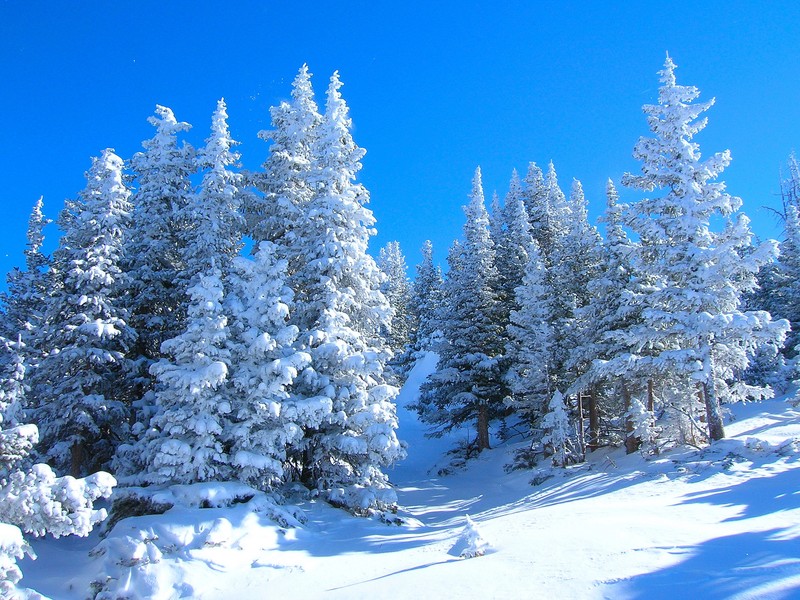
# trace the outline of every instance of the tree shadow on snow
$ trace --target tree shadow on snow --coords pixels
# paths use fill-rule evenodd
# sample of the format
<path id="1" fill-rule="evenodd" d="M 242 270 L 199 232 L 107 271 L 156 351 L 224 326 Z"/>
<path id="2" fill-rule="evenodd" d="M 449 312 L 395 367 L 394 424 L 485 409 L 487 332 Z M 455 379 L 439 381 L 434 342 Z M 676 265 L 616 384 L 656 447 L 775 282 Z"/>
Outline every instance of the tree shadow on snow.
<path id="1" fill-rule="evenodd" d="M 720 488 L 690 493 L 686 494 L 681 502 L 689 504 L 698 503 L 725 506 L 741 506 L 741 514 L 729 518 L 725 521 L 736 521 L 800 508 L 800 476 L 797 469 L 789 469 L 775 473 L 764 471 L 750 477 Z"/>
<path id="2" fill-rule="evenodd" d="M 670 553 L 689 556 L 672 566 L 615 583 L 611 583 L 608 596 L 636 600 L 673 600 L 677 598 L 701 598 L 705 600 L 743 598 L 759 598 L 782 599 L 797 598 L 800 594 L 800 540 L 796 537 L 787 537 L 782 529 L 774 529 L 770 531 L 744 533 L 712 539 L 697 546 L 672 548 Z"/>

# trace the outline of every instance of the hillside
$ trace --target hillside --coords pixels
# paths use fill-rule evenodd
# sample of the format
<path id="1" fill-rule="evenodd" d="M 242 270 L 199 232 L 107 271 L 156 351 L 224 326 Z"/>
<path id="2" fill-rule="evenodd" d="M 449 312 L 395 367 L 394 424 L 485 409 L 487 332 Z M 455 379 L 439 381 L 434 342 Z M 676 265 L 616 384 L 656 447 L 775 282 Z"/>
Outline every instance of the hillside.
<path id="1" fill-rule="evenodd" d="M 100 541 L 96 533 L 87 539 L 39 540 L 34 544 L 39 560 L 22 562 L 23 584 L 57 599 L 86 598 L 91 582 L 113 577 L 104 584 L 111 598 L 417 598 L 423 596 L 437 598 L 800 598 L 800 410 L 781 400 L 734 407 L 734 420 L 727 424 L 728 438 L 704 450 L 683 449 L 652 459 L 601 449 L 585 464 L 563 470 L 540 469 L 540 485 L 531 486 L 532 471 L 504 472 L 516 445 L 488 450 L 464 469 L 443 477 L 431 470 L 454 440 L 429 440 L 407 404 L 415 399 L 420 383 L 435 364 L 430 356 L 414 369 L 399 399 L 400 437 L 408 443 L 409 457 L 389 473 L 398 490 L 401 526 L 355 517 L 312 498 L 291 499 L 301 511 L 290 514 L 261 498 L 223 508 L 191 508 L 193 499 L 240 493 L 236 486 L 184 490 L 183 499 L 163 515 L 131 518 L 118 523 L 92 558 L 87 554 Z M 467 514 L 473 518 L 489 547 L 484 557 L 460 558 Z M 288 521 L 305 516 L 300 527 L 277 526 L 268 516 Z"/>

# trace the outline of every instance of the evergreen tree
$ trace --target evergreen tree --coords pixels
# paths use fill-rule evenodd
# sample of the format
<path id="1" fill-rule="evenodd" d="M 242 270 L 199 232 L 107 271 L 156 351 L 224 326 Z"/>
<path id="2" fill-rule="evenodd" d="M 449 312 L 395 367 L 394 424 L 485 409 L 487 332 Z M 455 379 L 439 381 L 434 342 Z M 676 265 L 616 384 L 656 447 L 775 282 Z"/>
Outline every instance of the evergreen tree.
<path id="1" fill-rule="evenodd" d="M 47 280 L 48 258 L 40 251 L 44 240 L 44 229 L 51 221 L 45 218 L 42 211 L 44 198 L 39 198 L 32 210 L 28 223 L 25 256 L 25 271 L 15 267 L 7 276 L 7 292 L 0 293 L 0 300 L 3 309 L 0 321 L 0 335 L 10 340 L 15 340 L 22 334 L 27 346 L 25 352 L 31 352 L 30 343 L 35 337 L 35 331 L 43 319 L 43 310 L 49 290 Z"/>
<path id="2" fill-rule="evenodd" d="M 495 247 L 497 278 L 497 300 L 499 304 L 499 318 L 504 327 L 508 324 L 511 312 L 520 308 L 515 299 L 515 291 L 522 283 L 528 261 L 528 249 L 532 240 L 530 220 L 523 199 L 522 187 L 515 169 L 510 182 L 503 209 L 500 215 L 503 225 L 492 237 Z"/>
<path id="3" fill-rule="evenodd" d="M 434 350 L 440 337 L 439 322 L 437 317 L 442 305 L 443 276 L 440 268 L 433 263 L 433 247 L 430 241 L 426 240 L 421 248 L 422 262 L 416 266 L 416 277 L 413 283 L 411 307 L 417 326 L 412 344 L 414 350 L 416 354 Z"/>
<path id="4" fill-rule="evenodd" d="M 308 67 L 303 64 L 292 84 L 291 101 L 282 103 L 270 109 L 272 130 L 259 132 L 259 137 L 271 141 L 269 156 L 263 166 L 263 172 L 256 177 L 255 186 L 262 192 L 261 196 L 248 196 L 243 206 L 249 235 L 257 242 L 266 240 L 277 242 L 279 251 L 285 247 L 289 261 L 289 271 L 294 272 L 302 267 L 302 257 L 297 253 L 290 253 L 289 249 L 298 241 L 295 236 L 296 225 L 301 221 L 314 192 L 310 179 L 314 160 L 314 146 L 318 128 L 322 120 L 315 101 Z"/>
<path id="5" fill-rule="evenodd" d="M 553 393 L 553 353 L 554 333 L 550 324 L 550 318 L 552 313 L 550 289 L 547 284 L 544 264 L 536 241 L 531 239 L 527 254 L 529 258 L 522 283 L 516 290 L 516 303 L 520 308 L 511 312 L 508 333 L 509 340 L 506 347 L 506 356 L 510 367 L 505 377 L 512 395 L 507 404 L 530 427 L 539 422 Z"/>
<path id="6" fill-rule="evenodd" d="M 747 217 L 737 213 L 742 201 L 726 193 L 724 183 L 714 181 L 730 162 L 730 152 L 721 152 L 701 161 L 698 144 L 691 140 L 707 123 L 698 117 L 714 102 L 694 103 L 700 93 L 695 87 L 677 85 L 674 73 L 675 65 L 668 56 L 661 77 L 658 105 L 644 105 L 653 138 L 641 138 L 634 148 L 634 157 L 643 162 L 641 175 L 625 174 L 623 184 L 649 192 L 663 190 L 662 195 L 641 200 L 626 210 L 625 223 L 637 234 L 640 241 L 633 266 L 655 284 L 639 293 L 635 299 L 641 306 L 645 324 L 628 332 L 635 349 L 653 348 L 652 367 L 681 381 L 696 383 L 704 402 L 709 437 L 713 440 L 725 437 L 720 402 L 737 400 L 744 395 L 767 393 L 743 386 L 738 375 L 748 366 L 748 356 L 761 344 L 781 341 L 787 329 L 785 322 L 773 322 L 767 312 L 740 311 L 741 295 L 755 289 L 758 269 L 774 257 L 774 246 L 769 242 L 750 252 L 751 234 Z M 717 218 L 725 224 L 721 231 L 713 231 L 712 224 Z"/>
<path id="7" fill-rule="evenodd" d="M 139 335 L 135 354 L 143 359 L 144 389 L 149 389 L 147 370 L 151 362 L 161 357 L 161 342 L 177 335 L 185 326 L 188 282 L 192 274 L 185 271 L 184 250 L 191 222 L 187 219 L 186 210 L 191 194 L 190 176 L 194 173 L 194 149 L 186 143 L 179 147 L 177 135 L 191 127 L 186 122 L 178 122 L 170 108 L 156 106 L 156 116 L 147 119 L 156 129 L 156 135 L 142 144 L 145 150 L 133 156 L 131 163 L 138 186 L 132 197 L 133 204 L 132 228 L 137 234 L 131 236 L 126 248 L 126 270 L 132 285 L 129 306 L 131 324 Z"/>
<path id="8" fill-rule="evenodd" d="M 49 300 L 39 343 L 47 350 L 38 367 L 33 371 L 31 383 L 34 416 L 42 434 L 42 450 L 58 469 L 76 476 L 95 471 L 108 463 L 117 444 L 126 437 L 129 408 L 125 381 L 131 369 L 126 356 L 135 340 L 135 334 L 127 323 L 127 312 L 119 305 L 129 283 L 119 266 L 128 231 L 131 209 L 128 190 L 122 180 L 123 161 L 108 148 L 93 163 L 87 175 L 87 185 L 78 200 L 68 202 L 58 222 L 64 233 L 53 258 L 52 271 L 56 284 Z"/>
<path id="9" fill-rule="evenodd" d="M 184 278 L 194 283 L 210 269 L 213 261 L 222 273 L 227 273 L 232 260 L 241 251 L 244 222 L 239 210 L 242 193 L 243 176 L 232 171 L 231 167 L 236 166 L 239 156 L 231 149 L 237 142 L 231 139 L 227 123 L 227 114 L 224 100 L 219 100 L 212 117 L 211 132 L 204 148 L 197 152 L 197 164 L 205 170 L 199 191 L 188 197 L 184 210 L 183 222 L 187 225 L 183 236 L 187 240 L 183 250 L 185 269 Z"/>
<path id="10" fill-rule="evenodd" d="M 22 416 L 26 391 L 26 368 L 23 357 L 24 345 L 20 336 L 16 342 L 0 337 L 3 353 L 9 359 L 1 364 L 2 370 L 0 382 L 0 426 L 6 429 L 13 427 L 22 421 Z M 5 448 L 2 453 L 5 455 Z"/>
<path id="11" fill-rule="evenodd" d="M 505 386 L 501 380 L 501 362 L 503 351 L 503 332 L 497 318 L 496 279 L 494 247 L 489 232 L 489 218 L 484 203 L 480 168 L 474 176 L 470 201 L 464 208 L 467 218 L 464 228 L 464 242 L 460 256 L 452 256 L 443 306 L 447 306 L 447 315 L 441 319 L 444 342 L 441 346 L 439 370 L 431 376 L 424 386 L 420 405 L 428 405 L 423 414 L 435 427 L 433 435 L 437 435 L 468 422 L 474 422 L 476 429 L 475 449 L 479 451 L 490 447 L 489 423 L 504 414 L 503 398 L 506 394 Z"/>
<path id="12" fill-rule="evenodd" d="M 189 307 L 187 328 L 182 334 L 162 343 L 162 350 L 169 358 L 162 359 L 152 365 L 149 371 L 158 380 L 155 391 L 156 413 L 151 420 L 149 429 L 141 442 L 141 455 L 145 471 L 140 477 L 147 483 L 189 483 L 225 479 L 231 477 L 229 459 L 223 445 L 230 417 L 231 405 L 225 384 L 228 379 L 230 356 L 227 346 L 228 328 L 222 305 L 223 291 L 220 271 L 212 266 L 189 291 L 191 299 Z"/>
<path id="13" fill-rule="evenodd" d="M 387 336 L 389 345 L 395 355 L 393 363 L 402 366 L 407 360 L 406 351 L 413 334 L 416 329 L 416 325 L 411 308 L 411 284 L 408 278 L 405 258 L 400 248 L 399 242 L 387 242 L 385 247 L 380 250 L 378 262 L 379 267 L 386 277 L 381 286 L 381 290 L 393 312 L 390 329 Z"/>
<path id="14" fill-rule="evenodd" d="M 542 442 L 547 452 L 552 455 L 553 466 L 563 467 L 577 460 L 574 449 L 569 416 L 563 394 L 557 390 L 553 395 L 548 405 L 548 411 L 542 422 L 544 433 Z"/>
<path id="15" fill-rule="evenodd" d="M 640 374 L 631 373 L 628 358 L 632 350 L 618 334 L 638 322 L 639 316 L 630 302 L 631 295 L 642 280 L 634 276 L 630 264 L 630 258 L 633 247 L 624 230 L 621 219 L 622 208 L 618 203 L 619 196 L 613 182 L 609 179 L 606 186 L 607 206 L 602 220 L 606 223 L 606 236 L 599 254 L 598 273 L 586 283 L 588 303 L 576 309 L 576 317 L 579 323 L 580 340 L 571 348 L 569 361 L 574 365 L 586 365 L 567 392 L 578 393 L 582 390 L 591 390 L 599 406 L 594 406 L 595 412 L 590 412 L 590 448 L 599 445 L 600 409 L 604 408 L 608 414 L 622 415 L 629 407 L 621 409 L 614 405 L 616 398 L 621 394 L 629 399 L 631 384 Z M 614 358 L 618 359 L 616 365 L 609 365 L 608 361 Z"/>
<path id="16" fill-rule="evenodd" d="M 318 127 L 312 148 L 313 163 L 309 186 L 315 192 L 304 208 L 303 218 L 294 222 L 284 238 L 293 240 L 288 248 L 289 284 L 296 294 L 292 322 L 298 326 L 297 350 L 311 354 L 312 364 L 296 382 L 295 392 L 303 397 L 330 404 L 331 411 L 324 421 L 306 423 L 301 455 L 294 458 L 302 465 L 304 481 L 327 492 L 329 499 L 360 510 L 395 502 L 382 468 L 402 457 L 403 452 L 395 434 L 397 423 L 393 399 L 398 389 L 386 384 L 385 362 L 390 353 L 380 340 L 380 331 L 389 324 L 390 308 L 379 288 L 384 278 L 366 249 L 375 219 L 366 207 L 368 192 L 356 179 L 364 152 L 353 141 L 347 107 L 339 92 L 341 82 L 335 72 L 328 87 L 325 115 Z"/>
<path id="17" fill-rule="evenodd" d="M 276 248 L 269 242 L 261 242 L 252 259 L 239 257 L 234 260 L 227 303 L 231 316 L 229 343 L 231 351 L 231 398 L 230 429 L 225 432 L 231 463 L 236 469 L 236 478 L 262 490 L 290 476 L 285 470 L 287 466 L 287 448 L 300 443 L 303 433 L 303 425 L 313 421 L 318 426 L 329 413 L 330 405 L 297 397 L 291 393 L 291 385 L 310 360 L 308 353 L 293 351 L 292 344 L 297 340 L 298 328 L 288 324 L 292 294 L 285 284 L 286 261 L 275 259 Z"/>
<path id="18" fill-rule="evenodd" d="M 543 252 L 547 251 L 550 242 L 549 223 L 548 189 L 545 182 L 542 170 L 534 162 L 530 162 L 526 176 L 522 199 L 531 223 L 531 233 Z"/>

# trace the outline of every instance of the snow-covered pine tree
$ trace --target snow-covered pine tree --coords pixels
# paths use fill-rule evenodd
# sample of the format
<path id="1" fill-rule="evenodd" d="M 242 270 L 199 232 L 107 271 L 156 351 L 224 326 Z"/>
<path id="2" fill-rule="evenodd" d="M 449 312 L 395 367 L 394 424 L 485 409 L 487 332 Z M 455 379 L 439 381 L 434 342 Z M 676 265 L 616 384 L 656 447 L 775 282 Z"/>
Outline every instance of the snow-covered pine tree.
<path id="1" fill-rule="evenodd" d="M 391 370 L 392 382 L 398 384 L 404 381 L 406 374 L 414 364 L 414 353 L 412 342 L 415 337 L 418 324 L 415 314 L 412 309 L 412 284 L 408 277 L 405 259 L 398 242 L 389 242 L 380 250 L 377 265 L 385 277 L 380 287 L 391 309 L 391 328 L 382 333 L 393 355 L 387 363 Z"/>
<path id="2" fill-rule="evenodd" d="M 502 227 L 494 228 L 492 237 L 495 247 L 495 261 L 497 272 L 497 301 L 499 305 L 499 318 L 504 329 L 508 324 L 511 312 L 520 308 L 515 299 L 516 290 L 522 283 L 529 257 L 527 251 L 532 240 L 530 220 L 523 199 L 523 191 L 516 170 L 514 170 L 509 184 L 509 191 L 505 198 L 503 209 L 498 216 L 493 219 L 502 221 Z"/>
<path id="3" fill-rule="evenodd" d="M 246 196 L 243 208 L 247 224 L 247 231 L 256 243 L 264 240 L 277 242 L 279 251 L 285 248 L 290 259 L 289 272 L 294 272 L 301 268 L 302 259 L 299 253 L 288 251 L 295 242 L 294 233 L 295 227 L 304 217 L 304 213 L 314 191 L 310 184 L 315 138 L 322 119 L 315 101 L 308 67 L 304 64 L 300 69 L 292 84 L 291 101 L 282 103 L 270 109 L 272 130 L 259 132 L 259 137 L 271 141 L 269 156 L 263 166 L 263 171 L 255 177 L 255 185 L 262 195 Z"/>
<path id="4" fill-rule="evenodd" d="M 303 208 L 302 216 L 291 223 L 278 241 L 284 245 L 289 238 L 292 245 L 281 248 L 288 254 L 289 285 L 296 294 L 291 322 L 298 326 L 297 350 L 310 353 L 313 362 L 297 380 L 294 392 L 319 404 L 329 403 L 331 411 L 323 423 L 316 420 L 304 424 L 304 441 L 294 459 L 302 465 L 304 482 L 325 492 L 329 499 L 360 511 L 395 502 L 383 469 L 404 455 L 396 435 L 397 421 L 393 401 L 398 389 L 386 384 L 385 362 L 390 354 L 380 338 L 381 329 L 388 325 L 391 310 L 379 288 L 384 277 L 367 251 L 369 237 L 374 234 L 374 216 L 365 206 L 370 196 L 362 184 L 355 182 L 365 152 L 353 142 L 347 107 L 339 91 L 341 83 L 335 72 L 328 87 L 324 117 L 313 137 L 311 175 L 304 185 L 315 192 Z"/>
<path id="5" fill-rule="evenodd" d="M 93 163 L 87 175 L 87 185 L 76 200 L 67 202 L 59 220 L 63 235 L 52 261 L 53 290 L 47 304 L 45 318 L 38 341 L 46 353 L 31 376 L 32 417 L 39 427 L 42 439 L 41 450 L 56 468 L 76 476 L 93 472 L 108 464 L 119 441 L 128 437 L 129 392 L 126 382 L 132 368 L 126 357 L 135 340 L 135 333 L 127 323 L 128 314 L 121 306 L 128 282 L 120 267 L 122 252 L 128 235 L 131 209 L 128 190 L 123 182 L 123 161 L 108 148 Z"/>
<path id="6" fill-rule="evenodd" d="M 392 362 L 402 372 L 408 363 L 408 347 L 417 327 L 414 315 L 411 309 L 411 300 L 412 286 L 408 278 L 406 261 L 398 242 L 394 241 L 388 243 L 379 251 L 378 266 L 386 277 L 380 288 L 393 311 L 390 329 L 387 336 L 389 345 L 394 354 Z"/>
<path id="7" fill-rule="evenodd" d="M 548 187 L 546 186 L 542 170 L 535 162 L 530 162 L 524 181 L 523 200 L 531 225 L 531 233 L 543 252 L 547 251 L 551 241 L 549 231 Z"/>
<path id="8" fill-rule="evenodd" d="M 227 347 L 228 329 L 222 303 L 224 293 L 220 272 L 214 265 L 188 290 L 191 297 L 185 332 L 162 343 L 162 352 L 168 356 L 150 366 L 151 373 L 157 380 L 155 391 L 155 414 L 150 421 L 150 427 L 140 442 L 140 458 L 145 470 L 138 477 L 146 483 L 191 483 L 230 478 L 231 469 L 224 445 L 225 435 L 229 428 L 231 405 L 226 385 L 230 363 L 230 353 Z"/>
<path id="9" fill-rule="evenodd" d="M 594 322 L 580 320 L 579 311 L 590 303 L 591 295 L 588 290 L 589 283 L 598 276 L 600 258 L 601 238 L 596 228 L 589 224 L 587 204 L 580 181 L 574 179 L 566 210 L 562 215 L 567 219 L 565 232 L 558 234 L 557 242 L 551 253 L 551 265 L 549 269 L 549 280 L 553 295 L 551 324 L 554 332 L 554 363 L 557 388 L 566 390 L 589 368 L 589 359 L 573 352 L 593 330 Z M 590 388 L 576 390 L 574 396 L 576 402 L 580 444 L 584 445 L 584 409 L 596 413 L 596 396 Z M 560 219 L 552 218 L 550 222 L 557 223 Z M 551 206 L 556 206 L 555 202 L 551 202 Z"/>
<path id="10" fill-rule="evenodd" d="M 635 374 L 629 371 L 628 357 L 630 349 L 616 334 L 620 331 L 624 331 L 635 322 L 637 313 L 630 303 L 633 286 L 640 282 L 633 277 L 630 261 L 633 245 L 625 233 L 621 220 L 621 207 L 618 203 L 619 195 L 613 183 L 609 178 L 606 188 L 607 206 L 602 220 L 606 223 L 606 236 L 599 254 L 598 273 L 586 283 L 588 303 L 576 309 L 576 318 L 580 324 L 581 338 L 570 350 L 569 363 L 577 365 L 587 365 L 586 371 L 581 368 L 580 374 L 568 391 L 574 394 L 584 390 L 591 390 L 596 403 L 590 406 L 588 447 L 595 448 L 600 442 L 600 410 L 610 416 L 622 416 L 630 407 L 619 407 L 618 398 L 622 395 L 630 400 L 630 389 L 641 374 Z M 610 359 L 616 359 L 616 363 L 609 365 Z"/>
<path id="11" fill-rule="evenodd" d="M 537 241 L 531 239 L 527 252 L 528 259 L 522 284 L 517 287 L 515 301 L 519 308 L 511 312 L 506 350 L 506 357 L 510 366 L 505 378 L 512 395 L 507 403 L 514 412 L 530 429 L 539 425 L 554 390 L 554 382 L 552 369 L 554 333 L 550 324 L 552 295 L 546 280 L 546 272 Z"/>
<path id="12" fill-rule="evenodd" d="M 188 283 L 183 254 L 187 229 L 192 223 L 186 219 L 185 209 L 191 195 L 191 175 L 195 172 L 194 149 L 186 143 L 178 144 L 178 134 L 191 128 L 188 123 L 177 121 L 171 109 L 163 106 L 156 106 L 156 115 L 147 120 L 157 129 L 154 137 L 143 142 L 144 152 L 136 153 L 131 161 L 137 187 L 131 199 L 133 204 L 132 229 L 136 234 L 131 236 L 126 248 L 125 268 L 132 285 L 128 309 L 131 316 L 131 324 L 137 332 L 138 340 L 134 354 L 141 359 L 142 385 L 143 391 L 149 389 L 147 370 L 152 362 L 161 357 L 161 342 L 177 335 L 185 328 Z"/>
<path id="13" fill-rule="evenodd" d="M 30 354 L 35 349 L 30 346 L 35 337 L 35 331 L 43 319 L 43 312 L 49 290 L 47 270 L 49 266 L 49 259 L 42 253 L 41 248 L 44 241 L 44 229 L 51 221 L 43 216 L 43 198 L 40 197 L 33 207 L 28 223 L 25 254 L 25 269 L 14 268 L 7 276 L 7 290 L 0 295 L 2 306 L 2 318 L 0 318 L 0 334 L 9 340 L 15 340 L 21 335 L 25 344 L 24 352 L 28 363 L 36 362 Z"/>
<path id="14" fill-rule="evenodd" d="M 470 201 L 465 210 L 464 240 L 460 256 L 452 256 L 445 292 L 441 324 L 444 340 L 440 347 L 439 368 L 424 385 L 420 405 L 424 407 L 423 416 L 434 426 L 433 435 L 439 435 L 465 423 L 474 423 L 476 430 L 475 449 L 479 452 L 490 447 L 489 423 L 504 413 L 503 399 L 506 395 L 506 388 L 501 378 L 501 363 L 504 335 L 497 317 L 498 309 L 495 292 L 497 278 L 493 243 L 489 234 L 489 218 L 485 207 L 480 168 L 478 168 L 473 179 Z M 457 253 L 460 246 L 454 246 Z"/>
<path id="15" fill-rule="evenodd" d="M 724 183 L 714 181 L 731 161 L 728 150 L 701 161 L 698 144 L 691 139 L 706 126 L 706 119 L 698 119 L 714 102 L 694 103 L 700 93 L 696 87 L 676 84 L 674 63 L 668 56 L 660 76 L 659 104 L 643 106 L 653 137 L 640 139 L 634 149 L 634 157 L 642 162 L 641 175 L 626 174 L 622 184 L 648 192 L 661 190 L 663 195 L 641 199 L 625 212 L 625 222 L 639 237 L 638 251 L 634 256 L 634 268 L 654 281 L 653 287 L 638 294 L 645 324 L 628 332 L 636 349 L 655 348 L 651 361 L 654 368 L 695 387 L 704 400 L 708 435 L 713 441 L 725 437 L 720 402 L 734 401 L 748 395 L 764 395 L 770 392 L 742 385 L 739 374 L 748 366 L 748 357 L 761 344 L 779 342 L 787 332 L 788 322 L 772 321 L 768 312 L 740 310 L 741 295 L 755 288 L 757 270 L 775 256 L 774 242 L 767 242 L 750 252 L 751 235 L 748 218 L 739 212 L 741 200 L 726 193 Z M 721 231 L 714 231 L 711 226 L 719 219 L 724 225 Z"/>
<path id="16" fill-rule="evenodd" d="M 261 242 L 252 258 L 238 257 L 233 261 L 226 304 L 231 317 L 228 344 L 231 350 L 231 397 L 230 427 L 225 433 L 231 463 L 239 480 L 263 490 L 292 475 L 285 472 L 287 465 L 287 448 L 300 442 L 303 435 L 303 426 L 313 423 L 317 428 L 330 413 L 330 403 L 310 402 L 291 393 L 291 385 L 310 360 L 308 353 L 295 351 L 292 347 L 299 331 L 295 325 L 287 325 L 293 293 L 285 286 L 286 261 L 275 259 L 276 247 L 270 242 Z"/>
<path id="17" fill-rule="evenodd" d="M 184 269 L 183 277 L 192 284 L 199 281 L 200 276 L 208 272 L 213 261 L 223 274 L 229 273 L 231 260 L 241 251 L 244 221 L 239 211 L 242 196 L 243 176 L 231 170 L 237 163 L 239 155 L 231 150 L 236 143 L 230 136 L 225 101 L 220 99 L 212 116 L 211 131 L 204 147 L 197 152 L 197 165 L 205 171 L 198 191 L 187 198 L 181 221 L 186 225 L 182 235 L 186 243 L 182 249 Z"/>
<path id="18" fill-rule="evenodd" d="M 553 466 L 563 467 L 577 460 L 570 420 L 565 398 L 561 392 L 556 390 L 549 402 L 547 412 L 542 421 L 542 428 L 544 432 L 542 443 L 547 453 L 552 455 Z"/>
<path id="19" fill-rule="evenodd" d="M 440 268 L 433 261 L 433 247 L 430 240 L 426 240 L 421 248 L 422 260 L 416 267 L 416 277 L 413 283 L 411 307 L 417 326 L 412 343 L 416 358 L 423 352 L 434 351 L 440 337 L 438 315 L 442 305 L 443 276 Z"/>

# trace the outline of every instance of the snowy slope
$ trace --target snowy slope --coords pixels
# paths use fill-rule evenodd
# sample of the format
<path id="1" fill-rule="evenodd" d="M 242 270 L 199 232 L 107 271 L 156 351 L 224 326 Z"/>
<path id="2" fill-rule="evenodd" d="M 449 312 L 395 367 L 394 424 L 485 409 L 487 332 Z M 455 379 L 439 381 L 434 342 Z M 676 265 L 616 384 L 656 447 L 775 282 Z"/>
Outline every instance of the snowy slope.
<path id="1" fill-rule="evenodd" d="M 237 504 L 226 508 L 177 507 L 161 515 L 122 520 L 103 544 L 114 550 L 90 559 L 86 553 L 98 540 L 42 540 L 34 544 L 40 560 L 23 562 L 24 584 L 56 598 L 86 598 L 90 581 L 111 573 L 118 597 L 265 598 L 610 598 L 800 598 L 800 412 L 785 402 L 775 401 L 736 407 L 737 420 L 727 426 L 729 438 L 703 451 L 683 450 L 648 461 L 621 451 L 599 450 L 586 464 L 558 472 L 538 486 L 530 486 L 531 471 L 503 472 L 513 446 L 486 451 L 464 471 L 443 478 L 428 473 L 454 439 L 430 440 L 406 405 L 415 399 L 419 385 L 436 364 L 431 355 L 413 370 L 398 402 L 402 438 L 409 443 L 409 457 L 389 473 L 398 490 L 403 526 L 354 517 L 310 498 L 296 502 L 308 519 L 303 527 L 282 528 L 269 519 L 270 507 Z M 467 514 L 490 546 L 483 557 L 460 558 Z M 128 539 L 140 539 L 139 563 L 117 564 Z"/>

